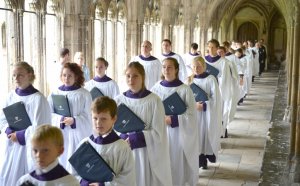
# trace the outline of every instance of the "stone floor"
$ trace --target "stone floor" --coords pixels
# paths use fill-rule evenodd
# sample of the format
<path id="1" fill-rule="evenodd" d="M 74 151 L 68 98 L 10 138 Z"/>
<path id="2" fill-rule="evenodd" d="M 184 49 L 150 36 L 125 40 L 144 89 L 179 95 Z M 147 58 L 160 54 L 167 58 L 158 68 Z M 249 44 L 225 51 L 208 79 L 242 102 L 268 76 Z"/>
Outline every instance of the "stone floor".
<path id="1" fill-rule="evenodd" d="M 269 129 L 272 124 L 271 119 L 278 79 L 278 71 L 271 72 L 264 72 L 261 77 L 257 77 L 254 82 L 250 92 L 242 104 L 238 106 L 234 121 L 231 122 L 228 129 L 229 137 L 221 140 L 221 149 L 219 155 L 219 161 L 216 163 L 208 164 L 208 170 L 199 169 L 199 179 L 198 186 L 242 186 L 240 185 L 251 186 L 258 185 L 261 181 L 261 171 L 264 155 L 266 142 L 269 138 Z"/>

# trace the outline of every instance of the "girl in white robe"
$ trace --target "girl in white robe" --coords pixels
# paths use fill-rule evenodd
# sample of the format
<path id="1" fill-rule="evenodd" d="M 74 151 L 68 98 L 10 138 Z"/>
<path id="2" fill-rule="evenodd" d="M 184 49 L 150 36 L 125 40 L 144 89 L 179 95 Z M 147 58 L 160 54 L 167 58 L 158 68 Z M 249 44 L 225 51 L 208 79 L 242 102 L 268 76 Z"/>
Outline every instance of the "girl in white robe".
<path id="1" fill-rule="evenodd" d="M 66 63 L 63 67 L 61 74 L 61 79 L 63 83 L 57 90 L 52 92 L 48 97 L 48 101 L 50 105 L 52 113 L 52 125 L 59 127 L 62 131 L 64 136 L 64 145 L 65 149 L 64 153 L 60 156 L 59 160 L 61 164 L 65 167 L 68 172 L 73 173 L 71 165 L 68 160 L 75 150 L 79 142 L 84 138 L 91 134 L 92 130 L 91 117 L 90 108 L 92 101 L 91 94 L 87 90 L 82 87 L 84 82 L 83 73 L 80 68 L 76 63 Z M 67 97 L 72 117 L 65 117 L 54 112 L 53 102 L 52 99 L 51 94 L 66 95 Z"/>
<path id="2" fill-rule="evenodd" d="M 96 59 L 95 64 L 95 70 L 96 76 L 92 79 L 85 83 L 85 88 L 89 91 L 90 91 L 95 87 L 96 87 L 106 96 L 108 96 L 112 98 L 116 97 L 119 93 L 119 88 L 117 83 L 105 74 L 109 64 L 108 63 L 104 58 L 100 57 Z"/>
<path id="3" fill-rule="evenodd" d="M 18 179 L 23 175 L 33 168 L 33 162 L 31 157 L 29 140 L 35 128 L 39 125 L 51 122 L 51 113 L 49 105 L 46 98 L 36 89 L 32 86 L 35 76 L 33 68 L 27 62 L 20 62 L 15 64 L 13 72 L 13 79 L 17 88 L 9 93 L 7 98 L 2 108 L 3 108 L 20 101 L 24 103 L 27 113 L 31 122 L 31 126 L 24 130 L 14 131 L 9 127 L 6 118 L 2 112 L 0 116 L 0 124 L 5 127 L 1 130 L 0 140 L 0 185 L 11 186 L 15 186 Z"/>
<path id="4" fill-rule="evenodd" d="M 203 169 L 207 169 L 207 158 L 210 162 L 214 163 L 217 161 L 218 153 L 220 149 L 220 133 L 222 129 L 222 109 L 220 92 L 218 86 L 217 82 L 213 75 L 209 75 L 209 74 L 205 72 L 206 68 L 206 63 L 202 57 L 196 57 L 192 63 L 193 74 L 189 77 L 187 82 L 189 85 L 193 83 L 200 87 L 200 88 L 206 92 L 209 98 L 206 102 L 196 102 L 197 118 L 197 123 L 199 127 L 199 167 L 202 167 Z"/>
<path id="5" fill-rule="evenodd" d="M 177 115 L 165 116 L 165 122 L 167 126 L 167 133 L 169 144 L 169 149 L 171 164 L 172 177 L 172 181 L 174 186 L 181 186 L 186 184 L 193 186 L 197 184 L 198 180 L 198 143 L 199 139 L 198 134 L 198 126 L 196 122 L 196 117 L 195 100 L 193 96 L 193 93 L 189 86 L 182 83 L 178 78 L 179 68 L 179 64 L 175 58 L 167 58 L 163 60 L 163 67 L 162 72 L 164 80 L 155 84 L 151 91 L 155 93 L 163 100 L 170 96 L 176 91 L 186 105 L 187 109 L 183 114 Z"/>
<path id="6" fill-rule="evenodd" d="M 148 186 L 152 185 L 167 186 L 173 186 L 172 182 L 170 164 L 169 148 L 167 139 L 166 128 L 164 124 L 164 108 L 161 100 L 157 95 L 152 93 L 145 88 L 145 72 L 143 66 L 138 62 L 131 62 L 126 69 L 126 79 L 129 90 L 120 95 L 115 98 L 117 104 L 123 103 L 145 122 L 145 127 L 143 131 L 124 134 L 121 134 L 121 137 L 126 140 L 130 145 L 134 156 L 136 169 L 136 184 L 139 186 Z"/>

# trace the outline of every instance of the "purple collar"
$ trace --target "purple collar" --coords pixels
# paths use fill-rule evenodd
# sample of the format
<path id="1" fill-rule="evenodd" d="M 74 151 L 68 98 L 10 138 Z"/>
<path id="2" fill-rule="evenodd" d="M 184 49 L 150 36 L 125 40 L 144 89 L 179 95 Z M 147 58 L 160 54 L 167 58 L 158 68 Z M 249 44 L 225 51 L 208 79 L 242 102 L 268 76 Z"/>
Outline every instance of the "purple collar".
<path id="1" fill-rule="evenodd" d="M 196 56 L 201 55 L 197 52 L 194 54 L 190 52 L 188 53 L 192 56 Z"/>
<path id="2" fill-rule="evenodd" d="M 43 181 L 50 181 L 55 180 L 62 177 L 69 175 L 69 174 L 59 163 L 58 165 L 48 172 L 43 174 L 39 175 L 36 174 L 36 171 L 31 172 L 30 175 L 38 180 Z"/>
<path id="3" fill-rule="evenodd" d="M 91 134 L 90 139 L 93 141 L 98 144 L 102 144 L 103 145 L 112 143 L 118 140 L 119 139 L 121 138 L 116 134 L 114 130 L 112 130 L 107 136 L 103 138 L 102 136 L 98 136 L 96 139 L 93 134 L 92 136 Z"/>
<path id="4" fill-rule="evenodd" d="M 163 54 L 165 53 L 161 54 L 166 57 L 169 57 L 175 55 L 175 53 L 173 52 L 168 53 L 170 54 Z"/>
<path id="5" fill-rule="evenodd" d="M 137 93 L 134 93 L 130 90 L 127 91 L 122 94 L 127 97 L 136 99 L 141 98 L 143 98 L 147 96 L 151 93 L 149 90 L 145 89 Z"/>
<path id="6" fill-rule="evenodd" d="M 94 81 L 99 82 L 107 82 L 113 79 L 111 79 L 111 78 L 105 75 L 103 77 L 95 76 L 93 79 Z"/>
<path id="7" fill-rule="evenodd" d="M 152 56 L 146 57 L 145 57 L 141 55 L 139 55 L 140 59 L 144 60 L 145 61 L 150 61 L 157 60 L 157 58 L 151 55 Z"/>
<path id="8" fill-rule="evenodd" d="M 211 62 L 209 63 L 213 63 L 217 61 L 222 57 L 218 55 L 213 57 L 209 55 L 208 55 L 206 56 L 205 57 L 206 61 Z"/>
<path id="9" fill-rule="evenodd" d="M 210 75 L 206 72 L 203 73 L 198 75 L 194 75 L 194 78 L 198 79 L 202 79 L 207 77 L 208 76 Z"/>
<path id="10" fill-rule="evenodd" d="M 182 81 L 178 80 L 180 79 L 176 79 L 171 82 L 164 80 L 160 82 L 161 85 L 167 87 L 177 87 L 181 85 L 182 83 L 183 85 Z"/>
<path id="11" fill-rule="evenodd" d="M 80 86 L 73 85 L 71 86 L 67 86 L 63 85 L 61 86 L 57 89 L 64 91 L 71 91 L 76 90 L 80 88 Z"/>
<path id="12" fill-rule="evenodd" d="M 244 55 L 242 55 L 239 57 L 237 58 L 241 59 L 247 55 L 242 54 Z"/>
<path id="13" fill-rule="evenodd" d="M 27 88 L 23 89 L 17 88 L 15 89 L 15 93 L 19 95 L 20 96 L 27 96 L 35 93 L 39 91 L 36 89 L 31 85 L 30 84 Z"/>
<path id="14" fill-rule="evenodd" d="M 229 52 L 225 54 L 225 56 L 229 56 L 233 54 L 230 52 Z"/>

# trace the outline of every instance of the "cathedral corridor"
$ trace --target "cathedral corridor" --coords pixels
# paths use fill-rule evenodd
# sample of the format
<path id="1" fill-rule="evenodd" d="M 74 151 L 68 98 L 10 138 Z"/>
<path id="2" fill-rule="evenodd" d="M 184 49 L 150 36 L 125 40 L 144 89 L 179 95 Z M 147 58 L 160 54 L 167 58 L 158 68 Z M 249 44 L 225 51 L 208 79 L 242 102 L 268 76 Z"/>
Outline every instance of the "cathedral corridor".
<path id="1" fill-rule="evenodd" d="M 230 123 L 228 131 L 229 137 L 221 140 L 221 149 L 218 162 L 213 164 L 209 164 L 207 170 L 199 169 L 199 179 L 198 186 L 236 186 L 245 185 L 250 186 L 259 185 L 262 164 L 264 156 L 266 141 L 269 139 L 268 134 L 269 129 L 271 126 L 271 118 L 278 79 L 278 71 L 270 71 L 262 74 L 262 76 L 256 78 L 249 95 L 246 98 L 242 104 L 238 106 L 234 121 Z"/>

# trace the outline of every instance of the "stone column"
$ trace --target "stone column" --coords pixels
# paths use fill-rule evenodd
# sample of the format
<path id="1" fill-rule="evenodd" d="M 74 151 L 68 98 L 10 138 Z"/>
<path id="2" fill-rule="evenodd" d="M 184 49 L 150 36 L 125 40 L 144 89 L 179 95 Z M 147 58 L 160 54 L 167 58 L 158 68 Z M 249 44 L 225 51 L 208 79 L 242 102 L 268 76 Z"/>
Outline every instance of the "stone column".
<path id="1" fill-rule="evenodd" d="M 297 123 L 297 106 L 300 102 L 297 103 L 298 96 L 298 92 L 299 72 L 299 44 L 298 42 L 294 42 L 294 47 L 293 45 L 294 52 L 293 59 L 292 64 L 293 62 L 292 73 L 292 77 L 291 102 L 291 130 L 295 130 L 291 135 L 291 139 L 295 138 L 296 137 L 295 142 L 296 143 L 292 143 L 293 141 L 292 139 L 291 143 L 291 148 L 295 149 L 294 153 L 296 157 L 300 155 L 300 127 Z M 299 33 L 300 32 L 299 27 L 299 17 L 298 8 L 296 8 L 294 20 L 295 21 L 294 26 L 294 41 L 298 41 L 300 36 Z M 293 133 L 294 135 L 296 131 L 296 136 L 294 136 Z"/>

